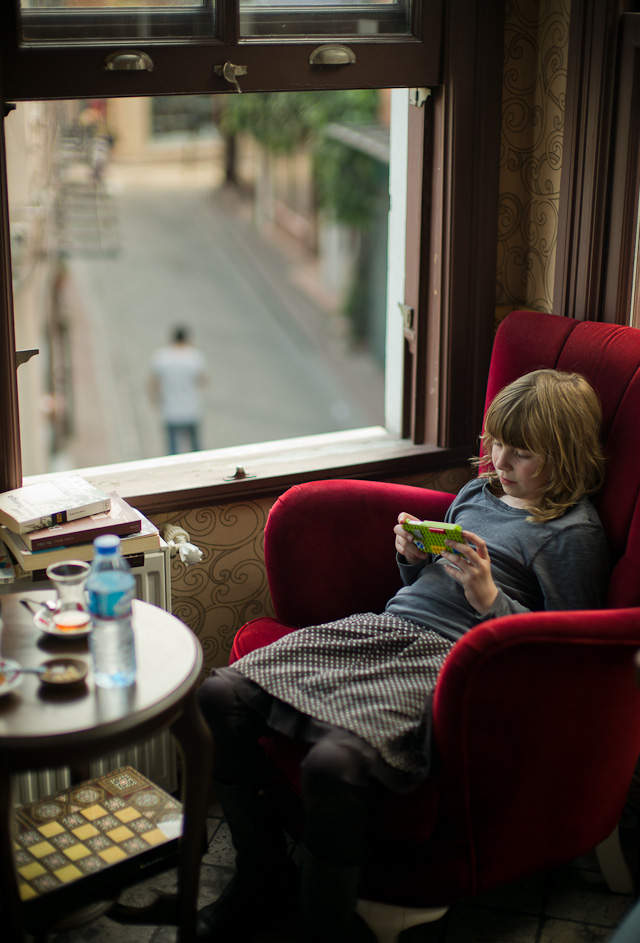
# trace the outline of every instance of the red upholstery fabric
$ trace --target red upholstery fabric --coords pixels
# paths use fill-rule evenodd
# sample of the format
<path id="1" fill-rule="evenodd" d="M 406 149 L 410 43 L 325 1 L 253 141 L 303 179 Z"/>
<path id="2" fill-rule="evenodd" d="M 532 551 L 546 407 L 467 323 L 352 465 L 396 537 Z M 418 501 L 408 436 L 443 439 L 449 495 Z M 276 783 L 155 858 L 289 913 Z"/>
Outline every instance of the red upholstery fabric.
<path id="1" fill-rule="evenodd" d="M 487 393 L 487 404 L 502 387 L 523 373 L 543 366 L 582 373 L 598 392 L 602 404 L 604 443 L 608 459 L 607 480 L 596 502 L 610 542 L 613 566 L 608 603 L 612 607 L 640 606 L 640 582 L 635 575 L 640 543 L 640 438 L 636 433 L 640 411 L 640 331 L 622 326 L 579 321 L 531 312 L 513 312 L 501 325 L 494 344 Z"/>
<path id="2" fill-rule="evenodd" d="M 616 611 L 614 619 L 608 619 L 600 612 L 550 612 L 503 618 L 476 628 L 452 653 L 437 689 L 434 705 L 434 730 L 442 765 L 439 778 L 443 799 L 452 816 L 464 808 L 467 830 L 473 837 L 477 889 L 512 879 L 512 874 L 538 870 L 566 860 L 593 847 L 614 828 L 622 810 L 640 748 L 640 695 L 636 687 L 633 660 L 640 638 L 640 613 L 634 609 Z"/>
<path id="3" fill-rule="evenodd" d="M 453 499 L 454 495 L 399 485 L 376 482 L 321 481 L 291 488 L 272 507 L 265 531 L 265 559 L 272 599 L 278 620 L 294 627 L 329 621 L 361 611 L 380 611 L 400 584 L 395 564 L 390 568 L 384 554 L 380 554 L 379 548 L 387 543 L 399 512 L 405 510 L 427 519 L 440 520 Z"/>
<path id="4" fill-rule="evenodd" d="M 373 856 L 363 879 L 362 896 L 408 906 L 437 906 L 565 861 L 592 848 L 609 834 L 620 817 L 640 747 L 640 693 L 635 684 L 633 655 L 640 647 L 640 590 L 637 574 L 640 545 L 640 440 L 636 431 L 640 410 L 640 330 L 517 311 L 504 320 L 496 336 L 487 391 L 488 402 L 502 386 L 521 374 L 543 366 L 579 371 L 588 377 L 602 398 L 609 475 L 597 502 L 612 548 L 614 562 L 607 609 L 589 612 L 548 612 L 506 617 L 479 625 L 454 647 L 441 673 L 434 700 L 434 736 L 439 760 L 429 781 L 411 795 L 378 802 Z M 265 533 L 265 560 L 277 619 L 257 619 L 242 628 L 236 638 L 231 659 L 284 635 L 291 627 L 326 621 L 360 611 L 380 611 L 399 584 L 393 552 L 382 554 L 400 509 L 439 520 L 454 496 L 400 485 L 355 481 L 323 481 L 292 488 L 273 507 Z M 268 748 L 282 779 L 295 796 L 302 748 L 273 737 Z"/>

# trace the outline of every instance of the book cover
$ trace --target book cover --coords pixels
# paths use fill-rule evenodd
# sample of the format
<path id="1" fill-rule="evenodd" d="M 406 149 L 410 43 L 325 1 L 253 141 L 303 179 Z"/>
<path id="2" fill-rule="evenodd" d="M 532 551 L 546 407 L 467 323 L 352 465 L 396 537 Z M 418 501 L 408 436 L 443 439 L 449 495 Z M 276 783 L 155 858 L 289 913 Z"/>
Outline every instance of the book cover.
<path id="1" fill-rule="evenodd" d="M 94 551 L 92 541 L 80 544 L 36 551 L 31 551 L 27 546 L 22 536 L 0 525 L 0 537 L 25 573 L 46 569 L 50 564 L 75 559 L 89 562 L 93 559 Z M 158 529 L 145 517 L 137 509 L 133 509 L 141 521 L 140 532 L 121 538 L 121 547 L 123 555 L 151 552 L 160 549 L 160 535 Z"/>
<path id="2" fill-rule="evenodd" d="M 15 571 L 9 552 L 4 544 L 0 539 L 0 583 L 13 581 L 15 577 Z"/>
<path id="3" fill-rule="evenodd" d="M 27 486 L 0 494 L 0 523 L 15 533 L 21 534 L 109 510 L 110 506 L 110 496 L 79 476 L 66 476 Z"/>
<path id="4" fill-rule="evenodd" d="M 21 536 L 30 550 L 43 550 L 91 542 L 98 536 L 105 534 L 113 534 L 123 536 L 140 532 L 141 528 L 140 514 L 115 492 L 110 492 L 111 505 L 110 510 L 58 524 L 39 530 L 26 533 Z"/>

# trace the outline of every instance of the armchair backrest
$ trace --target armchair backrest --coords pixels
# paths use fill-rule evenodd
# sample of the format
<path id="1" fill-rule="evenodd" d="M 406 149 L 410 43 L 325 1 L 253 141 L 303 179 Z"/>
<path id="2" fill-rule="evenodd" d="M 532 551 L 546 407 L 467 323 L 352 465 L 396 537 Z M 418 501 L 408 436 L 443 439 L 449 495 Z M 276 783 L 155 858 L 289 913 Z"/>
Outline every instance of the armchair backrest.
<path id="1" fill-rule="evenodd" d="M 599 395 L 603 411 L 603 433 L 607 464 L 606 482 L 595 502 L 607 534 L 612 552 L 612 571 L 607 605 L 613 608 L 640 606 L 640 582 L 637 571 L 640 548 L 640 401 L 640 330 L 616 325 L 570 319 L 542 313 L 519 311 L 510 314 L 500 325 L 494 343 L 487 388 L 487 405 L 501 388 L 523 374 L 542 367 L 577 372 L 585 376 Z"/>

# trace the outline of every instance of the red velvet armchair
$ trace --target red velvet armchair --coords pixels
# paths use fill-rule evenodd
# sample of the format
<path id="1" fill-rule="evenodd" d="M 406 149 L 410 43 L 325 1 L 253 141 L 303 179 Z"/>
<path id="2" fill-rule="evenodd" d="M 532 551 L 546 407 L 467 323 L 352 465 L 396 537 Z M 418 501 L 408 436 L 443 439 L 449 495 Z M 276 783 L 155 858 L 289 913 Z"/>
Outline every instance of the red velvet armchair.
<path id="1" fill-rule="evenodd" d="M 378 910 L 361 907 L 381 939 L 392 940 L 402 927 L 425 921 L 427 907 L 440 913 L 455 900 L 557 865 L 594 848 L 616 830 L 640 750 L 640 695 L 634 679 L 634 656 L 640 641 L 640 330 L 528 312 L 513 312 L 502 324 L 495 339 L 487 390 L 487 402 L 511 379 L 542 366 L 583 373 L 597 390 L 602 401 L 608 473 L 597 503 L 612 549 L 612 568 L 607 609 L 595 611 L 543 612 L 505 617 L 481 624 L 456 644 L 443 668 L 433 700 L 436 770 L 414 794 L 386 799 L 376 811 L 372 856 L 363 876 L 361 898 L 379 904 Z M 406 510 L 422 518 L 440 519 L 454 496 L 415 487 L 355 480 L 330 480 L 293 487 L 275 503 L 265 530 L 266 566 L 276 617 L 255 619 L 241 628 L 234 642 L 232 660 L 287 633 L 293 627 L 319 623 L 362 611 L 380 611 L 399 585 L 391 533 L 399 511 Z M 298 768 L 302 747 L 275 737 L 267 745 L 289 799 L 294 832 Z M 398 913 L 385 905 L 394 905 L 406 912 L 393 930 L 376 928 L 376 917 Z"/>

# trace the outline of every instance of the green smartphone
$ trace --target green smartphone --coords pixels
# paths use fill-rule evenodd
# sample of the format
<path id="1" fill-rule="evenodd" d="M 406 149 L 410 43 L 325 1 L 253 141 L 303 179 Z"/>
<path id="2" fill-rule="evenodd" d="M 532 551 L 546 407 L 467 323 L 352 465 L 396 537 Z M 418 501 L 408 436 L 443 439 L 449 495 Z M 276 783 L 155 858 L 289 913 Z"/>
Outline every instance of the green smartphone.
<path id="1" fill-rule="evenodd" d="M 403 528 L 414 535 L 414 542 L 417 548 L 426 552 L 438 554 L 445 550 L 456 552 L 444 544 L 445 538 L 460 542 L 466 542 L 462 534 L 462 530 L 459 525 L 433 521 L 425 521 L 403 520 Z"/>

